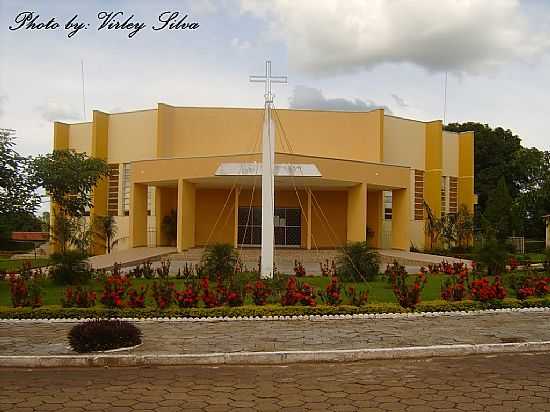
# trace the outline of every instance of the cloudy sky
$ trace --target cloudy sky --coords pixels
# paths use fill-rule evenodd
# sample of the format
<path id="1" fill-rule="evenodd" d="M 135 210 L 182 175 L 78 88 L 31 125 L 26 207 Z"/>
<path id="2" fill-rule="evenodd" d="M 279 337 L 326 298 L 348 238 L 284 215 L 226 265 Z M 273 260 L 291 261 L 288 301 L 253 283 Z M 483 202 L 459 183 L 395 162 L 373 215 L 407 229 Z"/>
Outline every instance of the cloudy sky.
<path id="1" fill-rule="evenodd" d="M 263 87 L 248 82 L 248 74 L 262 74 L 266 57 L 272 60 L 274 74 L 288 74 L 289 85 L 275 87 L 277 107 L 320 108 L 335 110 L 368 110 L 379 106 L 396 115 L 424 120 L 442 119 L 444 115 L 444 79 L 447 72 L 447 122 L 478 121 L 511 129 L 520 135 L 525 145 L 550 150 L 550 136 L 547 123 L 550 116 L 550 1 L 539 0 L 284 0 L 262 1 L 247 0 L 145 1 L 30 1 L 0 0 L 0 127 L 17 129 L 19 152 L 33 154 L 52 150 L 52 120 L 75 122 L 90 118 L 92 109 L 114 112 L 155 107 L 158 101 L 181 106 L 262 107 Z M 133 14 L 133 22 L 147 25 L 130 38 L 130 30 L 99 30 L 98 13 L 123 11 L 122 22 Z M 197 30 L 152 30 L 152 26 L 159 26 L 158 16 L 165 11 L 176 11 L 201 25 Z M 57 29 L 8 29 L 17 25 L 14 17 L 25 10 L 40 15 L 36 23 L 54 20 L 62 25 Z M 91 25 L 69 38 L 63 26 L 76 14 L 76 20 Z M 84 61 L 85 114 L 83 110 L 81 61 Z"/>

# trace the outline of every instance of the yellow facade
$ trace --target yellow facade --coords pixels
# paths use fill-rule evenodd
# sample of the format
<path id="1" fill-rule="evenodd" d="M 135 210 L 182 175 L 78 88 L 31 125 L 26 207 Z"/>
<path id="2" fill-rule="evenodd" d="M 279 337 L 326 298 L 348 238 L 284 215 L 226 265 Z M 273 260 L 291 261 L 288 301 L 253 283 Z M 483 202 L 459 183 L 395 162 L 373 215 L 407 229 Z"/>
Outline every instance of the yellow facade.
<path id="1" fill-rule="evenodd" d="M 109 115 L 99 111 L 93 111 L 92 136 L 92 156 L 103 160 L 108 161 L 108 154 L 109 140 L 108 136 L 109 124 Z M 103 178 L 98 182 L 93 191 L 94 204 L 90 211 L 91 223 L 95 222 L 96 218 L 107 216 L 108 190 L 108 182 L 107 178 Z M 106 246 L 105 241 L 97 231 L 93 229 L 92 234 L 92 249 L 94 254 L 104 254 L 106 250 Z"/>
<path id="2" fill-rule="evenodd" d="M 474 132 L 465 132 L 460 133 L 459 144 L 459 172 L 458 189 L 459 203 L 466 205 L 471 214 L 473 212 L 474 198 Z"/>
<path id="3" fill-rule="evenodd" d="M 444 134 L 441 121 L 421 122 L 384 115 L 382 110 L 367 112 L 334 112 L 279 109 L 274 112 L 276 140 L 276 163 L 314 164 L 322 177 L 275 177 L 275 207 L 292 217 L 280 219 L 280 232 L 287 236 L 288 245 L 304 248 L 334 248 L 351 241 L 369 240 L 373 246 L 408 249 L 413 239 L 423 238 L 423 220 L 419 220 L 414 208 L 419 195 L 439 217 L 442 212 L 442 178 L 449 176 L 458 179 L 458 199 L 473 210 L 473 133 Z M 216 176 L 220 164 L 260 162 L 263 109 L 177 107 L 159 103 L 156 109 L 110 114 L 94 111 L 93 122 L 70 125 L 56 123 L 54 129 L 54 149 L 72 148 L 106 160 L 120 169 L 117 218 L 120 233 L 127 233 L 127 247 L 166 245 L 171 243 L 163 229 L 163 221 L 174 210 L 177 214 L 177 238 L 174 245 L 180 250 L 220 242 L 238 245 L 243 210 L 261 207 L 260 178 L 252 176 Z M 95 188 L 92 216 L 107 216 L 108 183 L 106 179 Z M 413 177 L 421 171 L 423 178 L 422 193 L 418 193 Z M 104 246 L 96 239 L 99 254 Z M 388 212 L 387 197 L 392 199 Z M 384 222 L 391 218 L 390 227 Z"/>
<path id="4" fill-rule="evenodd" d="M 350 242 L 366 241 L 367 203 L 367 187 L 366 183 L 360 183 L 350 188 L 347 192 L 348 193 L 347 222 L 347 241 Z"/>

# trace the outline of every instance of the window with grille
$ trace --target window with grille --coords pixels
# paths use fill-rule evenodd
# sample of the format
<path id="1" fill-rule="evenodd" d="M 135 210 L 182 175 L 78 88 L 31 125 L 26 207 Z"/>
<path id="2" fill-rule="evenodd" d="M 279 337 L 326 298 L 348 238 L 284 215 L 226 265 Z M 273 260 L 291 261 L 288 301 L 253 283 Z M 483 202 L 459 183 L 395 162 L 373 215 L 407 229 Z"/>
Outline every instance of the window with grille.
<path id="1" fill-rule="evenodd" d="M 123 166 L 123 191 L 122 189 L 123 197 L 123 210 L 125 216 L 129 215 L 130 191 L 130 184 L 131 164 L 126 162 Z"/>
<path id="2" fill-rule="evenodd" d="M 123 211 L 125 216 L 129 216 L 130 201 L 131 181 L 130 183 L 131 168 L 131 164 L 126 162 L 123 166 L 123 177 L 122 181 L 123 186 L 122 191 L 123 195 L 122 204 Z M 147 214 L 151 216 L 151 211 L 152 209 L 154 192 L 155 188 L 152 186 L 148 186 L 147 191 Z"/>
<path id="3" fill-rule="evenodd" d="M 415 179 L 414 186 L 414 220 L 424 220 L 424 171 L 420 170 L 415 170 L 414 175 Z"/>
<path id="4" fill-rule="evenodd" d="M 447 180 L 445 176 L 442 176 L 441 179 L 441 216 L 445 215 L 447 211 L 447 206 L 446 202 L 447 196 L 447 187 L 446 182 Z"/>
<path id="5" fill-rule="evenodd" d="M 153 202 L 154 190 L 156 189 L 152 186 L 148 186 L 147 191 L 147 215 L 151 215 L 152 208 Z"/>
<path id="6" fill-rule="evenodd" d="M 124 212 L 124 216 L 128 216 L 130 213 L 130 176 L 132 173 L 132 165 L 129 163 L 124 163 L 122 166 L 122 209 Z M 151 211 L 153 206 L 153 194 L 155 191 L 155 186 L 147 186 L 147 215 L 151 215 Z"/>
<path id="7" fill-rule="evenodd" d="M 119 164 L 109 164 L 109 170 L 110 174 L 108 180 L 108 216 L 118 216 L 118 207 L 119 175 Z"/>
<path id="8" fill-rule="evenodd" d="M 450 177 L 449 180 L 449 213 L 457 213 L 458 209 L 458 178 L 456 177 Z"/>
<path id="9" fill-rule="evenodd" d="M 392 192 L 390 191 L 384 191 L 384 219 L 387 220 L 392 220 Z"/>

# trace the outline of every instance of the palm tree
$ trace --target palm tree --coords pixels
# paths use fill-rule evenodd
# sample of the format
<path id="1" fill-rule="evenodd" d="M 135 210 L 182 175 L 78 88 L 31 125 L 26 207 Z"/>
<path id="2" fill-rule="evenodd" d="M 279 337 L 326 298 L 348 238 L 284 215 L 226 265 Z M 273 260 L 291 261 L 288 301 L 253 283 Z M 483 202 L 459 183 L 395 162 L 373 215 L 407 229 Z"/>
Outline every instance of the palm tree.
<path id="1" fill-rule="evenodd" d="M 177 209 L 171 209 L 170 214 L 164 217 L 162 221 L 162 228 L 165 234 L 170 245 L 174 245 L 177 239 Z"/>
<path id="2" fill-rule="evenodd" d="M 425 226 L 425 232 L 430 238 L 430 249 L 433 249 L 435 245 L 437 245 L 438 240 L 442 230 L 442 220 L 435 216 L 429 205 L 424 201 L 424 208 L 426 213 Z"/>
<path id="3" fill-rule="evenodd" d="M 104 240 L 107 248 L 107 253 L 110 254 L 112 247 L 119 241 L 114 239 L 117 233 L 118 228 L 114 217 L 109 215 L 110 216 L 97 216 L 94 223 L 95 225 L 96 233 L 100 238 Z"/>
<path id="4" fill-rule="evenodd" d="M 473 220 L 473 215 L 469 211 L 465 204 L 460 204 L 456 218 L 455 228 L 456 232 L 456 240 L 459 247 L 463 248 L 469 245 L 471 237 L 472 239 L 474 225 Z"/>
<path id="5" fill-rule="evenodd" d="M 457 240 L 457 215 L 454 213 L 446 215 L 440 219 L 441 225 L 441 235 L 445 242 L 447 249 L 450 249 Z"/>

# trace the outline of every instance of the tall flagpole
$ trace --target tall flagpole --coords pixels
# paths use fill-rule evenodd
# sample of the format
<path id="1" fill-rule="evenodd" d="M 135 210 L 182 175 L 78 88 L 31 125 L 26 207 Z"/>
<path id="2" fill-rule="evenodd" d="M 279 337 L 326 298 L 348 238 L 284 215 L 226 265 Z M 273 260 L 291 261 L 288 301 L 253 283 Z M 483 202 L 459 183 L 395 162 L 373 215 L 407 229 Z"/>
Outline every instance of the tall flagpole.
<path id="1" fill-rule="evenodd" d="M 260 269 L 262 278 L 273 278 L 274 251 L 274 186 L 275 130 L 271 115 L 273 100 L 273 96 L 271 92 L 271 83 L 287 83 L 287 76 L 271 76 L 271 62 L 266 60 L 266 71 L 265 76 L 250 76 L 250 82 L 261 82 L 265 83 L 265 92 L 264 121 L 262 141 L 262 225 L 261 254 L 261 267 Z"/>

